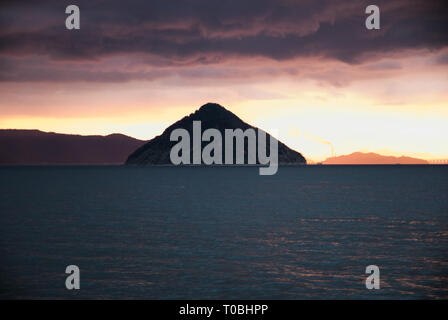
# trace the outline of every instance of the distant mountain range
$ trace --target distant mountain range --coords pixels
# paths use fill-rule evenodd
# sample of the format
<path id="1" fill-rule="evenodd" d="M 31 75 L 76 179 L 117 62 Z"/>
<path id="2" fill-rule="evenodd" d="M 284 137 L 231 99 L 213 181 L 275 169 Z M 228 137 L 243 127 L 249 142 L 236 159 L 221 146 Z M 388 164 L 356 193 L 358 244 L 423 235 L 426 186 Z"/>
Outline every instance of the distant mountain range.
<path id="1" fill-rule="evenodd" d="M 151 165 L 158 164 L 171 164 L 169 155 L 172 146 L 178 143 L 169 139 L 171 131 L 177 128 L 184 128 L 192 135 L 192 122 L 200 119 L 203 131 L 211 127 L 217 129 L 222 133 L 227 129 L 241 129 L 256 128 L 244 122 L 234 114 L 218 104 L 208 103 L 193 113 L 172 124 L 160 135 L 148 141 L 139 140 L 122 134 L 113 134 L 105 136 L 96 135 L 86 136 L 45 132 L 34 130 L 0 129 L 0 165 L 84 165 L 125 164 Z M 351 154 L 327 158 L 322 163 L 326 165 L 340 164 L 430 164 L 426 160 L 405 156 L 397 157 L 371 153 L 356 152 Z M 299 153 L 289 148 L 279 141 L 278 148 L 279 155 L 278 159 L 280 164 L 306 164 L 305 158 Z"/>
<path id="2" fill-rule="evenodd" d="M 0 164 L 23 165 L 72 165 L 89 164 L 123 164 L 126 160 L 129 154 L 144 144 L 146 141 L 139 140 L 120 134 L 113 134 L 106 136 L 92 135 L 94 136 L 87 136 L 63 134 L 44 132 L 37 130 L 11 130 L 0 130 Z"/>
<path id="3" fill-rule="evenodd" d="M 212 128 L 219 130 L 223 138 L 225 129 L 242 129 L 243 131 L 250 128 L 258 129 L 244 122 L 234 114 L 218 104 L 212 103 L 207 103 L 191 114 L 183 118 L 170 126 L 160 135 L 151 140 L 132 153 L 125 164 L 150 165 L 158 165 L 171 164 L 170 155 L 171 148 L 178 143 L 175 141 L 170 141 L 170 135 L 172 131 L 178 128 L 182 128 L 188 131 L 191 138 L 193 135 L 193 121 L 201 121 L 201 125 L 202 131 Z M 299 153 L 289 148 L 278 140 L 278 164 L 306 164 L 305 158 Z M 247 157 L 247 142 L 245 148 L 245 160 Z M 225 153 L 223 150 L 221 158 L 225 159 Z M 235 143 L 234 145 L 233 155 L 235 156 Z M 269 143 L 266 144 L 269 152 Z M 267 132 L 266 137 L 271 137 Z M 258 157 L 256 163 L 259 164 Z M 247 159 L 243 162 L 247 164 Z M 204 142 L 201 146 L 204 147 Z"/>
<path id="4" fill-rule="evenodd" d="M 322 164 L 428 164 L 428 161 L 421 159 L 403 156 L 399 157 L 390 156 L 386 156 L 375 153 L 368 153 L 356 152 L 351 154 L 334 157 L 327 158 Z"/>

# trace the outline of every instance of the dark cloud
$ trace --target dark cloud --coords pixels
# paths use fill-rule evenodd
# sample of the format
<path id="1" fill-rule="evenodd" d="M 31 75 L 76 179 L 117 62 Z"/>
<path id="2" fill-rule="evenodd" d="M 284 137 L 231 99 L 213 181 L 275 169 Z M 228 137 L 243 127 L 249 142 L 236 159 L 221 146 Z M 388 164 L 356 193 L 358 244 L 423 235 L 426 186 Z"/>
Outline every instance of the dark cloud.
<path id="1" fill-rule="evenodd" d="M 285 0 L 270 1 L 266 0 L 176 0 L 126 1 L 110 0 L 106 1 L 82 0 L 76 1 L 81 10 L 81 29 L 74 31 L 65 30 L 65 7 L 72 2 L 56 1 L 3 1 L 0 13 L 0 56 L 9 57 L 48 56 L 52 61 L 98 61 L 104 58 L 118 56 L 151 55 L 147 62 L 156 61 L 161 66 L 213 64 L 240 57 L 265 57 L 280 61 L 301 57 L 320 57 L 326 59 L 334 59 L 353 64 L 408 49 L 423 49 L 437 50 L 448 46 L 448 34 L 445 26 L 448 16 L 444 1 L 408 0 L 387 0 L 375 1 L 381 10 L 381 31 L 368 31 L 364 26 L 366 15 L 364 11 L 370 1 L 358 0 L 341 1 L 333 0 L 305 0 L 301 1 Z M 39 79 L 39 74 L 14 73 L 13 65 L 8 67 L 12 70 L 0 73 L 0 80 Z M 94 77 L 99 79 L 117 76 L 104 71 L 101 76 Z M 151 78 L 152 74 L 136 73 L 136 78 Z M 72 72 L 84 72 L 87 79 L 91 77 L 91 71 L 80 69 Z M 55 79 L 60 70 L 53 70 Z"/>
<path id="2" fill-rule="evenodd" d="M 448 51 L 445 51 L 441 53 L 436 59 L 436 64 L 447 65 L 448 65 Z"/>

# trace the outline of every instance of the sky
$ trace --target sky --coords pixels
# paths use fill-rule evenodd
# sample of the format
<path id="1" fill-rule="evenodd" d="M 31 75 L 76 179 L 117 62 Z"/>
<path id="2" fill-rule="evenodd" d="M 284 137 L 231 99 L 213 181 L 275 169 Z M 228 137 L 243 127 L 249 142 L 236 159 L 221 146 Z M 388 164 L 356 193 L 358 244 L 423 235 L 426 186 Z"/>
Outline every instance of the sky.
<path id="1" fill-rule="evenodd" d="M 0 8 L 0 128 L 37 129 L 62 133 L 101 134 L 121 133 L 141 139 L 150 139 L 159 134 L 170 124 L 191 113 L 207 102 L 217 102 L 249 123 L 275 133 L 279 139 L 312 161 L 320 161 L 332 155 L 340 155 L 359 151 L 422 157 L 426 159 L 448 158 L 448 7 L 444 1 L 402 0 L 374 1 L 380 9 L 380 30 L 367 30 L 365 8 L 372 2 L 361 0 L 340 1 L 336 0 L 182 0 L 120 1 L 116 0 L 38 1 L 1 1 Z M 80 30 L 70 30 L 65 28 L 65 7 L 75 3 L 80 9 Z"/>

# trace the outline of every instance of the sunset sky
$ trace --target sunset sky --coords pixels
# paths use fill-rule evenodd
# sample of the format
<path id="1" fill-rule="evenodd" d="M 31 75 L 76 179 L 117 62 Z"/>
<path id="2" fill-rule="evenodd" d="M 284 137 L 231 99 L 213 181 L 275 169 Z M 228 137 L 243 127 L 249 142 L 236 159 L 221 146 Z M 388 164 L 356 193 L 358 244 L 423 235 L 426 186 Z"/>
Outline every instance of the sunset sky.
<path id="1" fill-rule="evenodd" d="M 374 151 L 392 155 L 418 156 L 426 159 L 448 158 L 448 13 L 446 1 L 412 0 L 362 1 L 311 0 L 293 1 L 240 0 L 86 1 L 16 1 L 3 1 L 0 5 L 0 128 L 38 129 L 63 133 L 92 134 L 122 133 L 141 139 L 149 139 L 161 133 L 164 128 L 208 102 L 218 102 L 247 122 L 267 130 L 277 130 L 279 139 L 315 162 L 331 156 L 332 150 L 338 155 L 359 151 Z M 365 8 L 370 4 L 377 4 L 381 11 L 381 30 L 367 30 L 365 26 Z M 81 12 L 81 30 L 66 30 L 65 25 L 65 6 L 77 4 Z"/>

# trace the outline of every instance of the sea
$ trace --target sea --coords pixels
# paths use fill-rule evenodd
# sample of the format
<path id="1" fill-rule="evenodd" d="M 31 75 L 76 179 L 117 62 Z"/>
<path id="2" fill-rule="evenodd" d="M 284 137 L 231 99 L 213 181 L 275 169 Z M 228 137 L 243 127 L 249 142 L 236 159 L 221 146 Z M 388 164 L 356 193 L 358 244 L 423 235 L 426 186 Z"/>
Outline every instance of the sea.
<path id="1" fill-rule="evenodd" d="M 0 298 L 5 299 L 448 299 L 448 165 L 324 166 L 283 166 L 272 176 L 260 176 L 256 167 L 188 167 L 72 166 L 0 166 Z M 66 286 L 66 268 L 71 265 L 78 266 L 80 289 L 68 290 Z M 378 266 L 379 289 L 368 289 L 366 268 L 371 265 Z"/>

